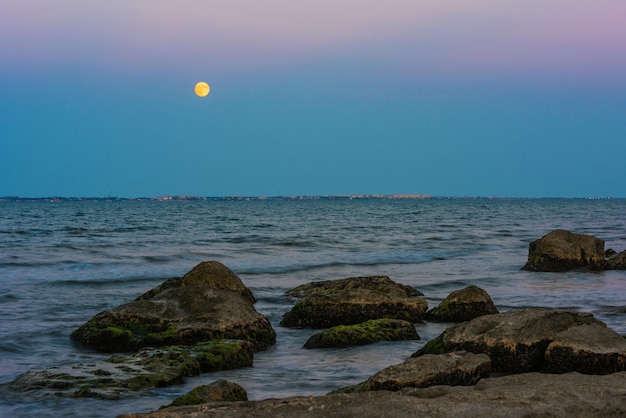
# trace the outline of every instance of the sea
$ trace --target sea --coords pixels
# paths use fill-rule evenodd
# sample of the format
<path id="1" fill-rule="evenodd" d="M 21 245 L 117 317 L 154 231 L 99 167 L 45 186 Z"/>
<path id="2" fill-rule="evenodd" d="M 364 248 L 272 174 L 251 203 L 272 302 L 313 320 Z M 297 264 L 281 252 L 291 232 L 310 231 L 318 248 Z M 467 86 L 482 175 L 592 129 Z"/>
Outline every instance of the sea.
<path id="1" fill-rule="evenodd" d="M 529 243 L 557 228 L 592 235 L 605 241 L 605 249 L 626 250 L 626 199 L 505 199 L 491 198 L 351 199 L 240 199 L 176 200 L 0 201 L 0 417 L 107 417 L 155 410 L 197 386 L 225 379 L 242 385 L 252 400 L 300 395 L 319 395 L 363 381 L 386 366 L 400 363 L 452 324 L 416 323 L 420 341 L 384 342 L 352 348 L 309 350 L 301 346 L 317 330 L 283 328 L 278 323 L 295 302 L 284 293 L 306 282 L 363 276 L 384 275 L 420 290 L 432 309 L 451 292 L 473 284 L 487 291 L 500 312 L 530 307 L 548 307 L 590 312 L 620 334 L 626 334 L 626 271 L 546 273 L 521 271 L 527 259 Z M 26 371 L 97 361 L 109 356 L 72 343 L 69 334 L 99 312 L 130 301 L 169 278 L 182 276 L 201 261 L 216 260 L 232 269 L 257 297 L 256 309 L 270 320 L 277 333 L 277 343 L 266 351 L 255 354 L 253 367 L 205 374 L 187 379 L 184 384 L 131 394 L 119 400 L 64 398 L 45 390 L 22 393 L 9 390 L 7 384 Z"/>

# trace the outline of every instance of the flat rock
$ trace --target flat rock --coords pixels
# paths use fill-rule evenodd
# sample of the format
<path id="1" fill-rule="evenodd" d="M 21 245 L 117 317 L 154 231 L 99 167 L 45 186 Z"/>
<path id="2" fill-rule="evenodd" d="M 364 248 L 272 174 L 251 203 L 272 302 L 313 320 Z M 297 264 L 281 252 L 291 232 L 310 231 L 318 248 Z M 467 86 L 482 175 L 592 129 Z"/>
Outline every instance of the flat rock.
<path id="1" fill-rule="evenodd" d="M 489 418 L 512 417 L 553 417 L 557 418 L 614 417 L 626 417 L 626 371 L 603 376 L 594 376 L 575 373 L 559 374 L 529 373 L 482 379 L 474 386 L 433 386 L 426 388 L 406 388 L 396 392 L 386 391 L 371 391 L 359 393 L 340 394 L 228 403 L 224 402 L 174 408 L 143 414 L 124 415 L 120 418 L 194 418 L 207 417 L 224 418 L 247 417 L 266 418 L 289 417 L 315 418 L 342 417 L 375 418 L 384 417 L 395 418 L 434 417 L 476 417 Z"/>
<path id="2" fill-rule="evenodd" d="M 336 326 L 313 335 L 308 339 L 304 346 L 309 349 L 316 348 L 344 347 L 371 344 L 376 342 L 383 341 L 417 340 L 420 338 L 412 322 L 402 320 L 385 318 L 381 319 L 370 320 L 363 323 L 351 325 L 342 325 Z"/>
<path id="3" fill-rule="evenodd" d="M 374 276 L 370 277 L 360 277 L 309 283 L 298 287 L 287 293 L 290 296 L 302 298 L 292 309 L 283 316 L 280 326 L 291 327 L 302 327 L 327 328 L 339 325 L 348 325 L 357 324 L 368 320 L 385 318 L 402 319 L 413 323 L 421 322 L 427 309 L 427 302 L 421 297 L 421 293 L 409 286 L 396 283 L 386 276 Z"/>
<path id="4" fill-rule="evenodd" d="M 491 371 L 491 359 L 485 354 L 477 354 L 462 351 L 438 355 L 426 355 L 416 358 L 411 358 L 400 364 L 388 367 L 377 373 L 364 382 L 360 384 L 339 390 L 338 392 L 346 393 L 379 390 L 397 391 L 407 387 L 422 388 L 438 385 L 474 385 L 481 379 L 489 376 Z"/>
<path id="5" fill-rule="evenodd" d="M 462 322 L 470 320 L 480 316 L 499 313 L 488 293 L 483 288 L 472 285 L 463 289 L 452 292 L 436 307 L 426 312 L 426 318 L 432 321 L 451 322 Z"/>
<path id="6" fill-rule="evenodd" d="M 604 241 L 592 236 L 583 234 L 577 234 L 564 230 L 554 230 L 541 238 L 530 243 L 527 264 L 521 269 L 532 271 L 540 271 L 559 272 L 573 269 L 586 268 L 594 270 L 603 270 L 608 267 L 604 248 Z"/>
<path id="7" fill-rule="evenodd" d="M 557 334 L 546 350 L 544 371 L 551 373 L 565 373 L 573 370 L 588 374 L 608 374 L 626 370 L 626 339 L 603 324 L 592 323 L 573 327 Z"/>
<path id="8" fill-rule="evenodd" d="M 252 344 L 246 341 L 223 340 L 196 344 L 192 346 L 175 346 L 156 348 L 145 348 L 132 355 L 115 355 L 103 361 L 75 364 L 62 367 L 54 367 L 43 370 L 31 370 L 19 376 L 8 386 L 10 390 L 19 392 L 46 391 L 55 396 L 74 397 L 87 397 L 103 399 L 118 399 L 127 394 L 151 388 L 168 386 L 183 383 L 186 377 L 217 370 L 224 370 L 252 366 L 253 360 Z"/>
<path id="9" fill-rule="evenodd" d="M 608 371 L 624 371 L 624 359 L 626 355 L 626 346 L 621 336 L 608 328 L 604 323 L 595 319 L 592 314 L 540 308 L 532 308 L 491 315 L 482 316 L 446 329 L 442 334 L 430 341 L 412 357 L 418 357 L 424 354 L 436 354 L 464 350 L 475 353 L 486 353 L 492 359 L 492 368 L 493 372 L 520 373 L 538 371 L 557 371 L 561 373 L 575 371 L 594 374 L 603 374 Z M 587 361 L 593 356 L 595 363 Z"/>
<path id="10" fill-rule="evenodd" d="M 268 319 L 254 309 L 252 293 L 230 269 L 218 262 L 202 262 L 183 277 L 168 280 L 156 288 L 149 291 L 130 302 L 98 314 L 72 333 L 72 338 L 79 343 L 107 352 L 124 352 L 135 351 L 143 347 L 155 347 L 171 345 L 190 345 L 199 342 L 225 338 L 246 340 L 251 342 L 256 351 L 264 350 L 275 342 L 275 333 Z"/>

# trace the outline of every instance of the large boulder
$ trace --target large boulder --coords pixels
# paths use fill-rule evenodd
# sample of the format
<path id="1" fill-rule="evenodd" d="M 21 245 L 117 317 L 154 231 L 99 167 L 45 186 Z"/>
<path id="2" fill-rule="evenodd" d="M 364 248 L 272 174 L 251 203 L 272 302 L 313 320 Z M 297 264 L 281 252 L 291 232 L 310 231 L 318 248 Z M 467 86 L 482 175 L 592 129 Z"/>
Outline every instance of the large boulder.
<path id="1" fill-rule="evenodd" d="M 290 327 L 302 327 L 327 328 L 339 325 L 349 325 L 364 322 L 371 319 L 390 318 L 407 320 L 414 323 L 421 322 L 427 309 L 427 302 L 421 297 L 421 293 L 409 286 L 396 283 L 386 276 L 373 276 L 314 282 L 300 286 L 286 293 L 290 296 L 302 298 L 291 310 L 282 317 L 281 326 Z"/>
<path id="2" fill-rule="evenodd" d="M 561 229 L 550 232 L 541 238 L 530 243 L 529 247 L 528 260 L 522 270 L 535 271 L 559 272 L 581 268 L 588 268 L 594 270 L 602 270 L 608 268 L 604 248 L 604 241 L 589 235 L 577 234 Z"/>
<path id="3" fill-rule="evenodd" d="M 259 418 L 291 417 L 312 418 L 345 417 L 375 418 L 384 417 L 404 418 L 425 417 L 439 418 L 466 417 L 496 418 L 505 417 L 552 417 L 556 418 L 585 417 L 626 417 L 626 372 L 602 376 L 594 376 L 571 373 L 561 375 L 537 373 L 521 374 L 482 379 L 474 386 L 433 386 L 426 388 L 405 388 L 399 391 L 370 391 L 359 393 L 336 394 L 323 396 L 304 396 L 256 401 L 227 403 L 221 402 L 173 408 L 142 414 L 123 415 L 119 418 L 192 418 L 203 417 L 226 418 L 252 417 Z"/>
<path id="4" fill-rule="evenodd" d="M 463 289 L 452 292 L 436 307 L 428 311 L 426 314 L 427 319 L 434 321 L 449 322 L 462 322 L 470 320 L 480 316 L 499 313 L 487 292 L 483 289 L 473 285 L 471 285 Z"/>
<path id="5" fill-rule="evenodd" d="M 590 374 L 603 374 L 626 370 L 626 340 L 618 334 L 607 328 L 605 324 L 595 319 L 592 314 L 540 308 L 531 308 L 522 310 L 484 316 L 450 327 L 415 353 L 412 357 L 418 357 L 425 354 L 436 354 L 464 350 L 475 353 L 486 353 L 492 359 L 492 368 L 493 372 L 517 373 L 541 371 L 562 373 L 574 371 Z"/>
<path id="6" fill-rule="evenodd" d="M 363 323 L 351 325 L 339 325 L 315 334 L 310 337 L 304 345 L 305 348 L 326 348 L 335 347 L 339 348 L 344 347 L 369 344 L 381 341 L 417 340 L 420 338 L 412 322 L 402 320 L 385 318 L 381 319 L 370 320 Z"/>
<path id="7" fill-rule="evenodd" d="M 168 280 L 156 288 L 145 293 L 133 301 L 98 314 L 72 333 L 72 338 L 76 341 L 99 350 L 108 352 L 125 351 L 133 351 L 150 346 L 154 347 L 170 345 L 190 345 L 199 342 L 225 338 L 246 340 L 250 342 L 256 351 L 264 350 L 275 342 L 275 332 L 267 318 L 254 309 L 252 293 L 230 269 L 218 262 L 212 261 L 201 263 L 183 277 Z"/>
<path id="8" fill-rule="evenodd" d="M 407 387 L 423 388 L 438 385 L 474 385 L 481 379 L 489 376 L 491 371 L 491 359 L 485 354 L 477 354 L 462 351 L 438 355 L 426 355 L 416 358 L 410 358 L 400 364 L 388 367 L 377 373 L 361 384 L 338 390 L 337 393 L 347 393 L 380 390 L 397 391 Z"/>
<path id="9" fill-rule="evenodd" d="M 145 348 L 131 355 L 115 355 L 103 361 L 96 361 L 40 370 L 31 370 L 19 376 L 8 385 L 11 390 L 21 392 L 46 391 L 56 396 L 75 397 L 86 397 L 104 399 L 119 399 L 125 394 L 158 387 L 163 387 L 183 383 L 186 377 L 207 372 L 253 366 L 253 347 L 248 341 L 232 340 L 218 340 L 189 346 L 174 346 L 155 348 Z"/>

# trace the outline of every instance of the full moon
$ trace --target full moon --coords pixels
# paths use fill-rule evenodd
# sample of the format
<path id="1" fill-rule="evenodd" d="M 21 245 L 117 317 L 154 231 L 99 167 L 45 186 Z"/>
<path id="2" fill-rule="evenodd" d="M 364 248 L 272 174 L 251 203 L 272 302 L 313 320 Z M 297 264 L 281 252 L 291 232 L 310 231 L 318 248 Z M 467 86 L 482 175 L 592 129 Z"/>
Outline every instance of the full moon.
<path id="1" fill-rule="evenodd" d="M 196 95 L 200 97 L 204 97 L 208 95 L 210 91 L 210 89 L 209 85 L 205 82 L 198 82 L 195 86 L 194 90 Z"/>

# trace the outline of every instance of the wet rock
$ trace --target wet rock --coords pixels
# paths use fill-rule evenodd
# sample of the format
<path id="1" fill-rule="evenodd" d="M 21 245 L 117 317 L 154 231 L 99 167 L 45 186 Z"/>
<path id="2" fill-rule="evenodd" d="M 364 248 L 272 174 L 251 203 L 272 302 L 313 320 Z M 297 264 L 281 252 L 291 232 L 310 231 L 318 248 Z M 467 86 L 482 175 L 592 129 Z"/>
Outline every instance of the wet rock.
<path id="1" fill-rule="evenodd" d="M 386 319 L 382 319 L 370 320 L 363 323 L 352 325 L 339 325 L 315 334 L 308 339 L 304 346 L 309 349 L 318 348 L 343 347 L 369 344 L 382 341 L 418 340 L 419 336 L 414 325 L 410 322 L 402 320 L 384 318 Z"/>
<path id="2" fill-rule="evenodd" d="M 594 374 L 603 374 L 608 370 L 619 371 L 624 370 L 624 359 L 626 355 L 626 346 L 617 343 L 621 336 L 608 328 L 589 313 L 579 313 L 552 309 L 533 308 L 484 316 L 448 328 L 441 335 L 430 341 L 412 357 L 418 357 L 425 354 L 436 354 L 464 350 L 475 353 L 486 353 L 492 359 L 492 370 L 496 372 L 517 373 L 540 371 L 557 371 L 561 373 L 575 371 Z M 596 364 L 587 362 L 591 358 L 598 359 Z"/>
<path id="3" fill-rule="evenodd" d="M 409 286 L 396 283 L 386 276 L 374 276 L 372 277 L 360 277 L 309 283 L 298 287 L 287 293 L 290 296 L 303 298 L 294 305 L 291 311 L 285 314 L 281 322 L 281 326 L 290 327 L 302 327 L 327 328 L 339 325 L 350 325 L 360 323 L 372 319 L 389 318 L 406 320 L 415 323 L 421 321 L 427 309 L 427 302 L 421 297 L 421 293 Z"/>
<path id="4" fill-rule="evenodd" d="M 248 399 L 246 390 L 238 384 L 223 380 L 219 380 L 210 384 L 199 386 L 187 393 L 177 398 L 171 403 L 164 408 L 168 408 L 176 406 L 191 405 L 196 405 L 211 402 L 224 402 L 247 401 Z"/>
<path id="5" fill-rule="evenodd" d="M 546 356 L 544 371 L 551 373 L 565 373 L 573 370 L 587 374 L 607 374 L 626 370 L 626 339 L 602 324 L 592 323 L 571 328 L 556 335 L 546 349 L 545 358 Z"/>
<path id="6" fill-rule="evenodd" d="M 589 235 L 577 234 L 564 230 L 554 230 L 541 238 L 530 243 L 529 248 L 528 261 L 522 269 L 530 271 L 540 271 L 559 272 L 581 268 L 588 268 L 594 270 L 602 270 L 608 268 L 604 248 L 604 241 Z"/>
<path id="7" fill-rule="evenodd" d="M 433 386 L 426 388 L 405 388 L 397 392 L 385 391 L 369 391 L 360 393 L 338 394 L 322 396 L 295 397 L 248 402 L 214 403 L 174 408 L 143 414 L 124 415 L 119 418 L 181 418 L 204 417 L 226 418 L 245 417 L 267 418 L 282 417 L 327 418 L 332 416 L 369 418 L 390 417 L 398 418 L 429 417 L 474 417 L 489 418 L 512 417 L 550 417 L 559 418 L 582 417 L 626 417 L 626 371 L 603 376 L 594 376 L 571 373 L 561 375 L 536 373 L 522 374 L 482 379 L 474 386 Z"/>
<path id="8" fill-rule="evenodd" d="M 189 346 L 175 346 L 156 348 L 146 348 L 132 355 L 115 355 L 105 360 L 62 367 L 54 367 L 43 370 L 32 370 L 19 376 L 9 384 L 9 389 L 21 392 L 39 390 L 47 390 L 57 396 L 98 398 L 103 399 L 117 399 L 128 393 L 158 387 L 163 387 L 183 383 L 186 377 L 217 370 L 224 370 L 252 366 L 253 358 L 253 345 L 247 341 L 227 340 L 218 340 Z"/>
<path id="9" fill-rule="evenodd" d="M 608 268 L 614 270 L 626 270 L 626 250 L 619 253 L 615 253 L 609 256 L 607 260 Z"/>
<path id="10" fill-rule="evenodd" d="M 436 307 L 428 311 L 426 314 L 427 319 L 434 321 L 449 322 L 462 322 L 470 320 L 480 316 L 499 313 L 490 297 L 486 291 L 476 286 L 472 285 L 463 289 L 453 292 Z"/>
<path id="11" fill-rule="evenodd" d="M 491 371 L 491 359 L 485 354 L 477 354 L 462 351 L 438 355 L 426 355 L 416 358 L 411 358 L 398 365 L 391 366 L 377 373 L 364 382 L 360 384 L 339 390 L 338 392 L 347 393 L 378 390 L 397 391 L 406 387 L 423 388 L 438 385 L 474 385 L 481 379 L 489 376 Z"/>
<path id="12" fill-rule="evenodd" d="M 133 301 L 100 313 L 72 333 L 72 338 L 77 342 L 105 352 L 124 352 L 135 351 L 143 347 L 155 347 L 171 345 L 190 345 L 199 342 L 225 338 L 246 340 L 251 342 L 256 351 L 264 350 L 275 342 L 275 332 L 266 317 L 254 310 L 252 293 L 230 269 L 215 261 L 201 263 L 183 277 L 171 279 L 140 296 Z"/>

